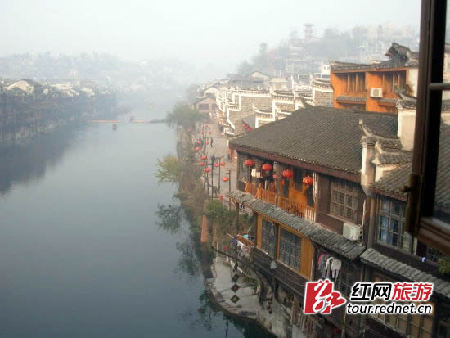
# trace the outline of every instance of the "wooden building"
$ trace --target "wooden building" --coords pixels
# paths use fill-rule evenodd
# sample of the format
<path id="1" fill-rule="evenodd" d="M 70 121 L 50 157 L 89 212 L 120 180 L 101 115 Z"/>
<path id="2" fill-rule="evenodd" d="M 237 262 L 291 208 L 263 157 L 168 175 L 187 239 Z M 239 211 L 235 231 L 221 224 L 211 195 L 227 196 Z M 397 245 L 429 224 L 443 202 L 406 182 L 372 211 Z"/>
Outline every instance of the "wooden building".
<path id="1" fill-rule="evenodd" d="M 417 93 L 418 53 L 413 52 L 408 48 L 394 42 L 385 55 L 389 57 L 389 60 L 370 64 L 358 64 L 342 62 L 333 62 L 331 65 L 331 72 L 330 81 L 334 92 L 333 97 L 333 103 L 335 108 L 353 108 L 363 110 L 381 112 L 397 112 L 396 104 L 400 93 L 415 97 Z"/>
<path id="2" fill-rule="evenodd" d="M 321 107 L 306 107 L 286 118 L 261 127 L 241 137 L 230 141 L 230 147 L 237 152 L 237 192 L 230 194 L 236 205 L 251 210 L 255 216 L 255 247 L 252 254 L 255 269 L 264 285 L 261 300 L 262 304 L 272 296 L 289 308 L 285 317 L 292 326 L 292 330 L 300 328 L 310 336 L 329 337 L 345 335 L 349 337 L 387 335 L 398 336 L 409 334 L 413 337 L 430 337 L 438 332 L 439 326 L 448 324 L 442 316 L 448 314 L 450 283 L 441 277 L 433 260 L 438 253 L 407 234 L 399 236 L 405 203 L 404 196 L 391 193 L 389 189 L 399 190 L 403 181 L 407 179 L 412 154 L 402 148 L 402 134 L 398 132 L 398 119 L 397 115 Z M 433 281 L 437 287 L 433 301 L 439 308 L 440 317 L 407 318 L 407 328 L 393 327 L 391 319 L 398 323 L 398 319 L 350 316 L 345 316 L 345 309 L 341 307 L 328 316 L 302 316 L 303 295 L 305 282 L 325 278 L 331 278 L 344 296 L 349 295 L 351 286 L 357 281 L 388 281 L 393 280 L 416 281 Z M 335 261 L 339 268 L 334 276 L 324 265 L 324 259 Z M 416 331 L 417 323 L 425 327 Z M 390 221 L 398 228 L 389 227 Z M 448 206 L 445 198 L 442 205 Z"/>

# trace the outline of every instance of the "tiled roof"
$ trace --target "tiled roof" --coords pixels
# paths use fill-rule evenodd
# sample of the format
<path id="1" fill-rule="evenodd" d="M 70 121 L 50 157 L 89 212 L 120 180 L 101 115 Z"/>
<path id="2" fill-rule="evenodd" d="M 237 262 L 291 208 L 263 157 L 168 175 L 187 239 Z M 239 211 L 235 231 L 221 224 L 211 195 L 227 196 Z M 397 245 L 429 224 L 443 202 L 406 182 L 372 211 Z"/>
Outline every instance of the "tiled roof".
<path id="1" fill-rule="evenodd" d="M 316 243 L 342 256 L 352 260 L 356 258 L 365 250 L 366 247 L 357 242 L 351 241 L 339 234 L 328 230 L 318 224 L 309 221 L 289 213 L 271 204 L 255 198 L 250 194 L 238 191 L 228 194 L 231 198 L 255 211 L 266 215 L 275 221 L 288 226 L 296 230 Z"/>
<path id="2" fill-rule="evenodd" d="M 397 199 L 406 201 L 407 194 L 400 191 L 408 182 L 411 171 L 411 164 L 406 164 L 401 166 L 386 173 L 380 180 L 376 182 L 371 185 L 372 190 L 379 194 L 392 197 Z"/>
<path id="3" fill-rule="evenodd" d="M 410 163 L 412 160 L 412 152 L 402 151 L 398 151 L 400 152 L 392 153 L 383 153 L 378 156 L 378 160 L 380 164 L 399 164 Z"/>
<path id="4" fill-rule="evenodd" d="M 402 148 L 401 141 L 398 139 L 381 139 L 381 138 L 377 140 L 377 144 L 379 145 L 381 149 L 386 151 L 401 150 Z"/>
<path id="5" fill-rule="evenodd" d="M 339 101 L 343 101 L 360 102 L 366 102 L 366 97 L 347 96 L 339 96 L 335 98 L 337 99 L 335 100 Z"/>
<path id="6" fill-rule="evenodd" d="M 380 253 L 376 250 L 370 248 L 361 254 L 360 258 L 362 262 L 370 265 L 387 272 L 413 282 L 430 282 L 434 283 L 434 293 L 436 293 L 443 297 L 450 298 L 450 283 L 439 278 L 435 277 L 430 274 L 421 271 L 417 269 Z"/>
<path id="7" fill-rule="evenodd" d="M 366 128 L 378 136 L 396 138 L 397 126 L 397 119 L 396 115 L 366 112 L 328 107 L 313 107 L 309 106 L 294 113 L 285 119 L 265 125 L 243 136 L 230 141 L 230 145 L 258 151 L 329 168 L 341 170 L 352 173 L 359 173 L 361 168 L 361 142 L 362 131 L 359 124 L 360 119 Z"/>

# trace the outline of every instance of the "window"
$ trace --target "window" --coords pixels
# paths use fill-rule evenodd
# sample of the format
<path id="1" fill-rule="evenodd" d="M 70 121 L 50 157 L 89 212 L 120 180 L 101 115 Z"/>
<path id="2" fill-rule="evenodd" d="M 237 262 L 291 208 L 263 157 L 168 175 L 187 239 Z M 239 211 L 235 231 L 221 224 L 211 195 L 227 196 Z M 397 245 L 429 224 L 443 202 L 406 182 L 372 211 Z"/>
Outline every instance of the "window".
<path id="1" fill-rule="evenodd" d="M 265 219 L 263 219 L 262 224 L 262 244 L 261 246 L 262 250 L 266 251 L 268 255 L 274 258 L 276 257 L 275 253 L 276 247 L 276 228 L 275 224 Z"/>
<path id="2" fill-rule="evenodd" d="M 285 264 L 297 270 L 299 269 L 300 265 L 300 260 L 301 240 L 299 237 L 292 233 L 281 228 L 280 249 L 280 261 Z"/>
<path id="3" fill-rule="evenodd" d="M 411 336 L 413 337 L 428 338 L 432 338 L 433 317 L 428 315 L 411 315 L 410 317 L 411 331 Z"/>
<path id="4" fill-rule="evenodd" d="M 409 192 L 406 220 L 407 229 L 417 235 L 419 240 L 445 253 L 450 253 L 450 209 L 448 173 L 450 169 L 450 161 L 448 157 L 450 144 L 447 139 L 448 133 L 448 124 L 442 122 L 445 116 L 441 113 L 448 111 L 442 99 L 449 96 L 450 84 L 448 74 L 444 75 L 445 66 L 444 59 L 445 41 L 450 42 L 450 36 L 445 36 L 448 25 L 445 20 L 448 16 L 447 1 L 422 0 L 421 35 L 417 99 L 416 121 L 412 170 L 409 186 L 405 189 Z"/>
<path id="5" fill-rule="evenodd" d="M 420 315 L 376 314 L 372 314 L 372 316 L 383 322 L 385 325 L 390 327 L 394 329 L 398 332 L 402 333 L 414 338 L 432 338 L 433 316 L 431 315 Z M 387 278 L 380 278 L 378 275 L 374 280 L 375 282 L 392 281 Z M 380 299 L 376 299 L 375 303 L 381 304 L 385 302 Z"/>
<path id="6" fill-rule="evenodd" d="M 411 235 L 405 232 L 404 233 L 405 213 L 405 207 L 404 203 L 389 199 L 382 198 L 380 202 L 378 221 L 378 241 L 381 243 L 386 244 L 400 248 L 409 252 L 411 252 L 412 244 Z"/>
<path id="7" fill-rule="evenodd" d="M 336 180 L 331 182 L 331 198 L 330 213 L 336 216 L 341 217 L 354 223 L 358 223 L 358 207 L 359 191 L 358 187 L 354 184 L 343 180 Z"/>

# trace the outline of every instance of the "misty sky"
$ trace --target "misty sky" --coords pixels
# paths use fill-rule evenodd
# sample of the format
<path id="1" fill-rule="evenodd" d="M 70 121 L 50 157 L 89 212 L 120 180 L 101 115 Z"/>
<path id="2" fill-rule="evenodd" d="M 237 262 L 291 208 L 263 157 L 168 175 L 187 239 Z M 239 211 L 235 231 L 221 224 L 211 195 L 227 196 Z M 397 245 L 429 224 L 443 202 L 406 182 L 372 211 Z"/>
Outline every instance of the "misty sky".
<path id="1" fill-rule="evenodd" d="M 318 34 L 326 27 L 344 29 L 359 25 L 383 24 L 388 22 L 398 25 L 418 26 L 420 22 L 420 0 L 281 0 L 274 1 L 258 0 L 227 0 L 223 1 L 205 0 L 124 0 L 120 1 L 108 0 L 0 0 L 0 26 L 2 37 L 1 55 L 28 52 L 46 52 L 70 54 L 78 54 L 82 52 L 104 52 L 131 60 L 140 60 L 167 57 L 180 59 L 197 64 L 235 64 L 257 52 L 259 42 L 266 42 L 273 45 L 286 37 L 293 28 L 301 30 L 304 23 L 315 23 Z"/>

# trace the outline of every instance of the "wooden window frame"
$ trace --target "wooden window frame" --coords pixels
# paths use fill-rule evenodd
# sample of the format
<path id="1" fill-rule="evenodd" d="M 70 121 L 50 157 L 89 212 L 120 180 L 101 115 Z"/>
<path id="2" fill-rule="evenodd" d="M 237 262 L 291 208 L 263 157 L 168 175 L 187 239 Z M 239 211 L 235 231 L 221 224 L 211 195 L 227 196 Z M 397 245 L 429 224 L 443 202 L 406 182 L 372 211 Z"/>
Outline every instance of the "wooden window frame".
<path id="1" fill-rule="evenodd" d="M 356 224 L 358 223 L 359 215 L 359 191 L 356 184 L 351 183 L 344 180 L 339 179 L 335 179 L 331 181 L 330 188 L 330 214 L 334 216 Z M 335 192 L 344 194 L 344 200 L 343 204 L 338 201 L 334 200 L 333 194 L 334 190 Z M 333 212 L 333 203 L 338 207 L 343 206 L 344 210 L 343 215 Z M 351 207 L 347 205 L 347 198 L 351 196 L 352 200 L 356 199 L 356 209 L 353 205 L 353 201 Z M 353 218 L 346 217 L 346 211 L 347 207 L 353 211 Z M 352 185 L 352 192 L 347 188 Z M 356 215 L 356 219 L 354 219 L 354 215 Z M 341 186 L 345 186 L 342 188 Z"/>
<path id="2" fill-rule="evenodd" d="M 433 217 L 438 160 L 440 130 L 442 102 L 442 90 L 450 90 L 450 83 L 443 83 L 443 75 L 447 4 L 447 0 L 422 0 L 421 11 L 421 26 L 416 119 L 412 171 L 408 185 L 403 190 L 408 193 L 408 204 L 406 214 L 406 230 L 414 234 L 420 241 L 441 251 L 445 254 L 450 254 L 450 224 L 445 223 Z"/>
<path id="3" fill-rule="evenodd" d="M 422 331 L 427 331 L 425 332 L 429 337 L 433 337 L 433 328 L 435 320 L 435 309 L 433 309 L 433 313 L 431 314 L 414 315 L 410 314 L 401 315 L 399 314 L 370 314 L 370 316 L 381 322 L 386 326 L 398 332 L 409 336 L 415 338 L 423 338 Z M 375 274 L 373 281 L 376 282 L 393 282 L 392 278 L 385 277 L 379 274 Z M 432 327 L 431 331 L 423 330 L 423 321 L 428 318 L 432 323 Z M 400 320 L 405 321 L 406 326 L 404 332 L 401 328 L 399 324 Z M 412 335 L 412 327 L 417 327 L 420 335 Z M 419 318 L 419 326 L 413 324 L 413 318 Z M 385 304 L 386 302 L 380 299 L 378 299 L 374 302 L 380 304 Z M 435 308 L 435 304 L 429 303 L 430 304 Z M 395 321 L 395 325 L 391 324 Z"/>
<path id="4" fill-rule="evenodd" d="M 300 269 L 301 253 L 302 242 L 302 238 L 287 230 L 283 228 L 280 228 L 280 242 L 279 257 L 279 261 L 284 264 L 297 271 L 301 270 Z M 283 260 L 284 254 L 282 254 L 282 252 L 284 248 L 283 239 L 283 234 L 286 233 L 290 236 L 298 239 L 298 243 L 299 243 L 297 251 L 297 256 L 295 260 L 295 254 L 294 257 L 294 265 L 290 264 L 289 260 L 287 261 Z M 295 244 L 289 243 L 290 246 L 295 246 Z M 293 254 L 289 255 L 287 256 L 293 256 L 291 255 Z"/>
<path id="5" fill-rule="evenodd" d="M 413 241 L 412 237 L 409 238 L 409 247 L 407 248 L 404 247 L 405 237 L 405 207 L 403 202 L 397 201 L 393 199 L 383 197 L 379 199 L 377 217 L 377 224 L 376 228 L 377 232 L 377 243 L 397 249 L 408 253 L 412 253 Z M 386 233 L 397 233 L 398 237 L 397 245 L 391 244 L 389 242 L 381 240 L 380 236 L 381 230 L 381 217 L 384 217 L 388 219 L 388 226 L 386 229 Z M 398 223 L 398 231 L 396 232 L 389 230 L 391 220 L 396 220 Z M 394 204 L 399 204 L 399 214 L 393 213 Z M 388 203 L 389 207 L 389 210 L 383 209 L 383 203 Z"/>
<path id="6" fill-rule="evenodd" d="M 261 235 L 261 247 L 262 251 L 266 252 L 271 258 L 276 259 L 277 257 L 277 228 L 276 223 L 273 222 L 267 219 L 263 218 L 262 220 Z M 274 241 L 272 241 L 270 245 L 273 246 L 272 252 L 267 251 L 267 246 L 266 248 L 267 240 L 267 236 L 264 235 L 268 233 L 265 231 L 265 227 L 266 223 L 270 223 L 272 225 L 274 233 L 274 238 L 273 236 Z"/>

